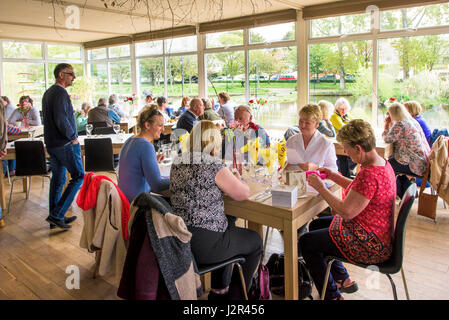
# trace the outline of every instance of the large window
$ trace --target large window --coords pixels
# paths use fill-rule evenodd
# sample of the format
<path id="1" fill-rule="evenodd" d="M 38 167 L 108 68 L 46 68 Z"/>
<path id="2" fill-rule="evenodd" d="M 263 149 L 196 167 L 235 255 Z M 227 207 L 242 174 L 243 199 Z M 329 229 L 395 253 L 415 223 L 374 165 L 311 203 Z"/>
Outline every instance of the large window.
<path id="1" fill-rule="evenodd" d="M 229 47 L 234 46 L 243 45 L 243 30 L 237 30 L 239 31 L 222 32 L 216 33 L 206 34 L 206 48 Z"/>
<path id="2" fill-rule="evenodd" d="M 198 96 L 198 70 L 197 55 L 187 55 L 185 56 L 176 56 L 167 58 L 167 87 L 168 97 L 174 108 L 176 111 L 181 105 L 181 101 L 183 96 L 193 97 Z"/>
<path id="3" fill-rule="evenodd" d="M 273 25 L 261 27 L 253 28 L 249 30 L 249 44 L 266 43 L 284 41 L 295 40 L 295 23 L 287 23 L 285 24 Z"/>
<path id="4" fill-rule="evenodd" d="M 257 102 L 254 106 L 255 115 L 259 123 L 263 123 L 265 127 L 273 128 L 289 126 L 297 124 L 297 109 L 296 105 L 297 95 L 297 62 L 296 47 L 279 47 L 281 48 L 251 50 L 249 53 L 249 80 L 250 98 Z"/>
<path id="5" fill-rule="evenodd" d="M 141 98 L 140 101 L 142 101 L 142 106 L 144 103 L 146 94 L 151 93 L 156 96 L 160 96 L 164 95 L 164 77 L 163 58 L 162 57 L 158 58 L 154 58 L 138 59 L 138 72 L 139 78 L 138 78 L 140 90 L 139 93 Z"/>
<path id="6" fill-rule="evenodd" d="M 381 30 L 390 30 L 413 29 L 426 27 L 441 26 L 449 25 L 449 4 L 447 3 L 434 5 L 410 8 L 405 8 L 397 10 L 383 11 L 381 14 Z"/>
<path id="7" fill-rule="evenodd" d="M 371 105 L 372 95 L 372 46 L 371 41 L 356 41 L 352 42 L 329 43 L 312 45 L 309 46 L 309 71 L 310 75 L 309 92 L 309 102 L 317 103 L 321 100 L 327 100 L 334 104 L 338 98 L 343 97 L 347 99 L 350 103 L 352 108 L 350 112 L 352 117 L 371 121 L 372 117 L 372 109 Z"/>
<path id="8" fill-rule="evenodd" d="M 379 116 L 384 116 L 388 99 L 392 97 L 401 102 L 412 100 L 419 101 L 423 108 L 423 116 L 432 129 L 440 126 L 449 127 L 449 73 L 449 35 L 428 35 L 430 36 L 396 38 L 379 41 Z"/>
<path id="9" fill-rule="evenodd" d="M 311 20 L 310 24 L 311 28 L 311 37 L 314 38 L 319 37 L 340 36 L 344 35 L 362 33 L 366 33 L 370 32 L 370 14 L 360 14 L 358 15 L 352 15 L 344 16 L 332 17 L 321 19 Z"/>
<path id="10" fill-rule="evenodd" d="M 95 91 L 93 95 L 93 102 L 95 106 L 100 98 L 107 98 L 109 93 L 108 86 L 108 68 L 107 63 L 92 63 L 88 66 L 90 66 L 90 76 L 94 81 L 96 85 L 95 87 Z"/>
<path id="11" fill-rule="evenodd" d="M 1 85 L 2 95 L 8 96 L 14 106 L 17 104 L 21 95 L 29 95 L 33 99 L 34 105 L 39 111 L 41 108 L 42 96 L 47 88 L 55 83 L 55 79 L 53 73 L 55 66 L 59 63 L 68 63 L 73 66 L 77 76 L 83 76 L 83 59 L 80 46 L 39 42 L 32 42 L 3 40 L 1 43 L 3 54 L 0 58 L 0 62 L 2 67 L 2 81 Z M 69 93 L 74 89 L 71 86 Z M 49 71 L 45 73 L 46 68 Z"/>
<path id="12" fill-rule="evenodd" d="M 234 103 L 239 104 L 246 104 L 245 93 L 245 67 L 244 51 L 227 51 L 225 52 L 206 54 L 207 76 L 207 81 L 208 95 L 213 97 L 218 103 L 216 94 L 224 91 L 229 93 Z"/>

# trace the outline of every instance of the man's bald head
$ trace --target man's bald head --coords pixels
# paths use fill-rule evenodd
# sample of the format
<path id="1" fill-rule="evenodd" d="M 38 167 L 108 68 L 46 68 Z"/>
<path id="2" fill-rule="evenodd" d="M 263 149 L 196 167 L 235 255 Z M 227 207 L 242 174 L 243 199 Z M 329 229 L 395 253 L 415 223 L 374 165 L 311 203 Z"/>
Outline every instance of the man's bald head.
<path id="1" fill-rule="evenodd" d="M 201 116 L 204 112 L 204 106 L 202 100 L 198 98 L 193 98 L 190 102 L 190 111 L 194 113 L 197 117 Z"/>

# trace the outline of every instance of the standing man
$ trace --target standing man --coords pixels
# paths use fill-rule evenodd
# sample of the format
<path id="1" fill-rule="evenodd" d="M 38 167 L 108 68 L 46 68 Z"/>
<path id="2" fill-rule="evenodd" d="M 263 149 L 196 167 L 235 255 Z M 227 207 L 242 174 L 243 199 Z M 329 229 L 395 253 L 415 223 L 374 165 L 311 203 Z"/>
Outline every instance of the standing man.
<path id="1" fill-rule="evenodd" d="M 56 83 L 47 90 L 44 95 L 42 101 L 42 106 L 44 129 L 44 137 L 47 150 L 50 156 L 50 161 L 52 173 L 49 194 L 49 215 L 46 220 L 52 229 L 54 226 L 64 229 L 69 229 L 72 227 L 68 224 L 75 220 L 77 216 L 65 217 L 65 215 L 71 205 L 73 200 L 83 181 L 84 173 L 81 156 L 81 150 L 77 133 L 73 107 L 69 96 L 65 88 L 71 85 L 76 77 L 73 68 L 70 64 L 62 63 L 55 66 L 54 73 Z M 71 179 L 64 192 L 65 193 L 61 193 L 66 181 L 66 170 L 70 172 Z"/>

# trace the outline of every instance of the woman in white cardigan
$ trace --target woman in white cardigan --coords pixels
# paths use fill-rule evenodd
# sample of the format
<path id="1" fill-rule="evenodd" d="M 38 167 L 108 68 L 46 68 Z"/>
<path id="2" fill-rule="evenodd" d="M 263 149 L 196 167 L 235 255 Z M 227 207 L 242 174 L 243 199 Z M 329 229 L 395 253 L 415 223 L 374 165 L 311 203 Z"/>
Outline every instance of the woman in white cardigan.
<path id="1" fill-rule="evenodd" d="M 332 141 L 324 137 L 317 129 L 322 117 L 320 109 L 317 105 L 310 104 L 303 107 L 299 113 L 299 133 L 289 138 L 286 144 L 287 150 L 287 156 L 288 166 L 296 165 L 305 171 L 316 170 L 320 167 L 325 167 L 334 171 L 338 171 L 336 160 L 337 159 L 334 145 Z"/>
<path id="2" fill-rule="evenodd" d="M 286 144 L 287 150 L 287 169 L 295 165 L 305 171 L 316 170 L 321 167 L 328 168 L 333 171 L 338 171 L 336 152 L 333 142 L 320 133 L 317 129 L 322 117 L 321 111 L 318 105 L 313 104 L 309 104 L 300 109 L 299 115 L 299 133 L 289 138 Z M 298 229 L 298 238 L 307 231 L 307 223 Z M 302 255 L 299 251 L 297 255 Z"/>

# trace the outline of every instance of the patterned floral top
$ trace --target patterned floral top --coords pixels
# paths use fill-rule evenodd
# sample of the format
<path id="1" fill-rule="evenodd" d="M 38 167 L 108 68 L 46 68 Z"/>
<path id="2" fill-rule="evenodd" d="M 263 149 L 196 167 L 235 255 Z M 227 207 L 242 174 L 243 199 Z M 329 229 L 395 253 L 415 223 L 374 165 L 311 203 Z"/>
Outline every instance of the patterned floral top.
<path id="1" fill-rule="evenodd" d="M 430 149 L 420 125 L 415 119 L 411 119 L 407 120 L 402 120 L 394 123 L 390 130 L 384 130 L 382 137 L 386 143 L 393 143 L 393 156 L 400 164 L 409 165 L 411 171 L 418 176 L 423 176 L 427 170 L 428 162 L 428 156 L 430 153 Z"/>
<path id="2" fill-rule="evenodd" d="M 224 211 L 223 192 L 218 187 L 215 182 L 215 177 L 218 172 L 226 166 L 220 159 L 203 153 L 195 152 L 193 153 L 185 152 L 182 157 L 177 157 L 174 162 L 171 168 L 170 179 L 171 204 L 175 214 L 182 217 L 187 226 L 192 226 L 207 229 L 211 231 L 223 232 L 227 229 L 228 223 Z"/>
<path id="3" fill-rule="evenodd" d="M 355 178 L 343 192 L 343 199 L 348 194 L 351 189 L 361 194 L 371 200 L 366 208 L 355 217 L 349 220 L 344 220 L 338 213 L 334 218 L 329 229 L 329 233 L 333 241 L 340 251 L 349 261 L 368 264 L 372 264 L 379 263 L 386 260 L 390 257 L 392 250 L 392 241 L 394 225 L 394 220 L 396 188 L 395 174 L 390 164 L 387 160 L 385 166 L 376 166 L 362 167 L 360 171 Z"/>

